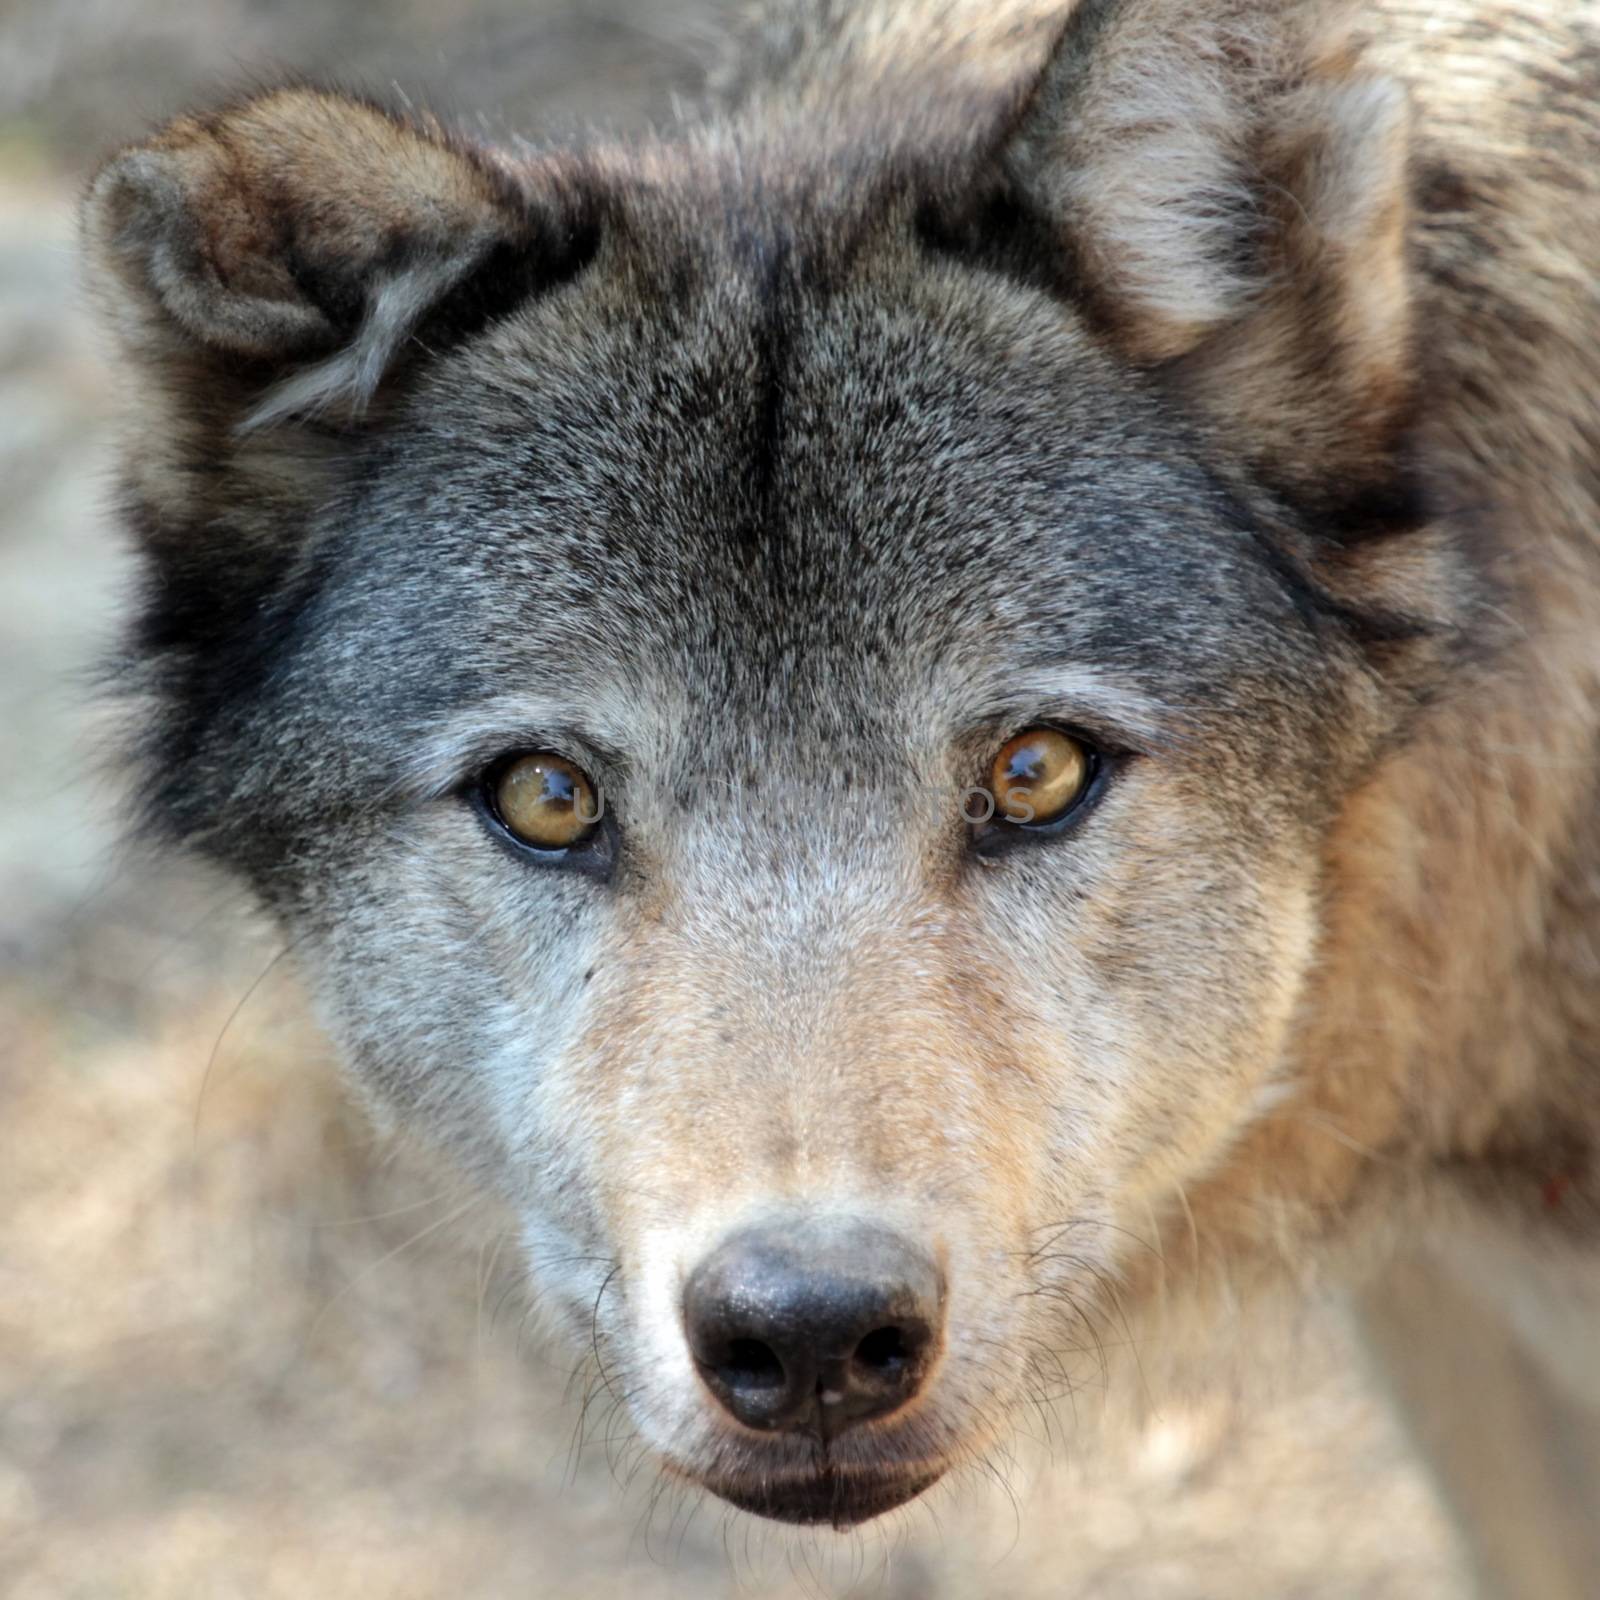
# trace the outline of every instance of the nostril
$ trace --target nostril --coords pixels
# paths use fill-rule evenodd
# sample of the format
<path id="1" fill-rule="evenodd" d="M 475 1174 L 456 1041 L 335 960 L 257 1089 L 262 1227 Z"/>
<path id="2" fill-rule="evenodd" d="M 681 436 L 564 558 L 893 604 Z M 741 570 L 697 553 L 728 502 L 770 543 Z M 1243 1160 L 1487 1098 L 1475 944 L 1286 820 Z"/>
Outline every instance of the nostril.
<path id="1" fill-rule="evenodd" d="M 782 1363 L 769 1345 L 754 1339 L 741 1338 L 730 1341 L 722 1361 L 716 1363 L 717 1374 L 732 1390 L 779 1390 L 785 1382 L 785 1371 Z"/>
<path id="2" fill-rule="evenodd" d="M 902 1329 L 896 1326 L 887 1326 L 875 1330 L 860 1340 L 853 1354 L 853 1365 L 874 1376 L 894 1377 L 914 1358 L 915 1352 Z"/>

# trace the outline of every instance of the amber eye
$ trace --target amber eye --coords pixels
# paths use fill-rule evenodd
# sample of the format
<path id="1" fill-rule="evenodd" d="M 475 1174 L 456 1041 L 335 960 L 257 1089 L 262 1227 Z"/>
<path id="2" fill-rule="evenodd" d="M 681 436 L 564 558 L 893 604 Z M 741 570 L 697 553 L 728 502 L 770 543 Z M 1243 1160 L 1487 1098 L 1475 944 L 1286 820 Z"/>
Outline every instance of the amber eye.
<path id="1" fill-rule="evenodd" d="M 1090 748 L 1059 729 L 1040 727 L 1030 729 L 1008 741 L 996 754 L 989 774 L 995 819 L 1022 825 L 1042 826 L 1061 819 L 1083 797 L 1093 777 L 1094 759 Z"/>
<path id="2" fill-rule="evenodd" d="M 578 766 L 550 752 L 536 752 L 512 758 L 493 777 L 488 786 L 495 813 L 515 839 L 541 850 L 563 850 L 584 843 L 596 830 L 602 810 L 596 788 Z"/>

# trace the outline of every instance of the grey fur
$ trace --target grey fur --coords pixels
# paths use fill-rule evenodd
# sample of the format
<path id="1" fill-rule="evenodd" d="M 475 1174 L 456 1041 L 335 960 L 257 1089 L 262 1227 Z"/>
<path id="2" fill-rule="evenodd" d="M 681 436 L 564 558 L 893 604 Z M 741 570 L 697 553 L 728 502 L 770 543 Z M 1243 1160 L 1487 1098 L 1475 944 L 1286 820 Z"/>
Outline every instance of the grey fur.
<path id="1" fill-rule="evenodd" d="M 537 159 L 521 167 L 395 120 L 393 138 L 455 153 L 484 232 L 449 266 L 355 201 L 352 255 L 295 284 L 355 341 L 241 369 L 175 320 L 161 274 L 210 177 L 108 229 L 103 200 L 152 157 L 124 156 L 87 223 L 145 381 L 161 389 L 126 491 L 153 580 L 128 671 L 153 704 L 144 751 L 152 819 L 246 877 L 292 932 L 327 1021 L 375 1105 L 429 1130 L 522 1208 L 534 1271 L 584 1336 L 603 1280 L 596 1327 L 650 1442 L 702 1482 L 811 1470 L 799 1447 L 715 1431 L 672 1349 L 671 1291 L 699 1249 L 764 1206 L 861 1207 L 935 1232 L 950 1261 L 952 1338 L 938 1399 L 889 1435 L 841 1440 L 830 1471 L 980 1454 L 1041 1376 L 1030 1350 L 1067 1348 L 1065 1303 L 1099 1306 L 1107 1274 L 1139 1277 L 1126 1232 L 1177 1226 L 1188 1187 L 1216 1184 L 1200 1291 L 1406 1205 L 1447 1158 L 1490 1174 L 1504 1139 L 1539 1150 L 1549 1120 L 1573 1122 L 1586 1185 L 1593 1121 L 1507 1086 L 1481 1128 L 1399 1046 L 1377 1065 L 1335 1049 L 1380 926 L 1402 962 L 1416 905 L 1378 911 L 1337 937 L 1356 813 L 1456 718 L 1505 682 L 1539 607 L 1510 575 L 1493 463 L 1476 461 L 1469 318 L 1529 323 L 1556 302 L 1473 257 L 1476 229 L 1518 225 L 1501 204 L 1408 220 L 1432 170 L 1475 193 L 1474 154 L 1426 91 L 1410 165 L 1393 167 L 1404 99 L 1324 42 L 1306 7 L 1088 5 L 1066 25 L 1023 5 L 1010 26 L 955 2 L 927 9 L 922 55 L 903 8 L 802 7 L 723 75 L 724 109 L 655 143 Z M 1138 273 L 1115 274 L 1129 202 L 1099 206 L 1134 135 L 1095 121 L 1104 50 L 1138 33 L 1204 54 L 1218 127 L 1242 129 L 1200 219 L 1147 218 Z M 976 857 L 958 799 L 1009 734 L 1045 720 L 1079 728 L 1107 753 L 1105 792 L 1072 832 Z M 605 789 L 615 858 L 609 877 L 516 860 L 464 796 L 499 754 L 555 747 Z M 1271 1107 L 1341 1094 L 1355 1076 L 1400 1175 L 1257 1148 Z M 1592 620 L 1597 565 L 1564 519 L 1595 516 L 1595 479 L 1575 467 L 1530 525 L 1559 550 Z M 1508 375 L 1505 428 L 1570 441 L 1597 415 L 1592 357 L 1567 416 Z M 1339 251 L 1403 228 L 1414 288 L 1379 304 Z M 1549 657 L 1571 739 L 1592 754 L 1591 669 Z M 1324 235 L 1321 256 L 1300 258 L 1270 196 L 1286 194 Z M 1558 173 L 1595 236 L 1595 184 L 1569 162 Z M 1545 849 L 1588 850 L 1571 823 L 1540 815 Z M 1153 274 L 1215 271 L 1219 283 L 1147 291 Z M 348 366 L 365 407 L 326 413 Z M 1080 1230 L 1072 1251 L 1033 1251 L 1055 1224 Z M 1392 71 L 1425 79 L 1426 61 L 1394 44 Z M 1546 109 L 1595 131 L 1569 89 Z M 1443 6 L 1432 13 L 1470 42 L 1480 23 Z M 1405 1002 L 1452 1040 L 1423 986 Z M 352 307 L 343 283 L 390 286 Z M 1578 1003 L 1562 1052 L 1593 1019 Z"/>

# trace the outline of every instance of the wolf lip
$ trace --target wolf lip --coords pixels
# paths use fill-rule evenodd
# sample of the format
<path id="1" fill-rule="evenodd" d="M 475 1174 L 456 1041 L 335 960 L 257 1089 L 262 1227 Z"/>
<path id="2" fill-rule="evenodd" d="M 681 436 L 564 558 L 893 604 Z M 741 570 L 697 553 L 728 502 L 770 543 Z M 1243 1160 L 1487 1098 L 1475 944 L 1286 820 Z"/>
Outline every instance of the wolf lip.
<path id="1" fill-rule="evenodd" d="M 800 1525 L 830 1524 L 837 1529 L 849 1528 L 908 1503 L 934 1484 L 944 1474 L 943 1466 L 907 1474 L 885 1475 L 817 1473 L 747 1481 L 732 1479 L 700 1479 L 706 1488 L 739 1509 L 776 1521 Z"/>

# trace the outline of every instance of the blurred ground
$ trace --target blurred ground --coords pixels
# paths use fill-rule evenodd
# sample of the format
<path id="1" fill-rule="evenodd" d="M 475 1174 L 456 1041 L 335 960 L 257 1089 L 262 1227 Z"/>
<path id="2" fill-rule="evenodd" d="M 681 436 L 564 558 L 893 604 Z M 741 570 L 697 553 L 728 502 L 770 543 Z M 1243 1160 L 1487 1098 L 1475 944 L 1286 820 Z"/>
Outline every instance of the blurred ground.
<path id="1" fill-rule="evenodd" d="M 306 0 L 11 0 L 0 16 L 0 1595 L 56 1597 L 697 1597 L 739 1593 L 1154 1600 L 1458 1596 L 1463 1589 L 1441 1516 L 1329 1312 L 1291 1352 L 1264 1344 L 1256 1366 L 1285 1380 L 1172 1408 L 1110 1455 L 1017 1469 L 1009 1497 L 973 1484 L 940 1493 L 890 1526 L 820 1552 L 707 1506 L 662 1499 L 633 1460 L 602 1404 L 591 1409 L 582 1450 L 563 1357 L 523 1337 L 523 1307 L 501 1221 L 418 1155 L 380 1150 L 346 1102 L 272 942 L 227 888 L 115 850 L 115 786 L 94 768 L 108 733 L 85 674 L 108 640 L 128 569 L 103 514 L 112 399 L 75 287 L 70 216 L 75 186 L 104 145 L 216 85 L 292 65 L 403 87 L 500 131 L 659 114 L 703 47 L 711 7 L 695 0 L 616 0 L 607 8 L 542 0 L 407 0 L 315 5 Z"/>

